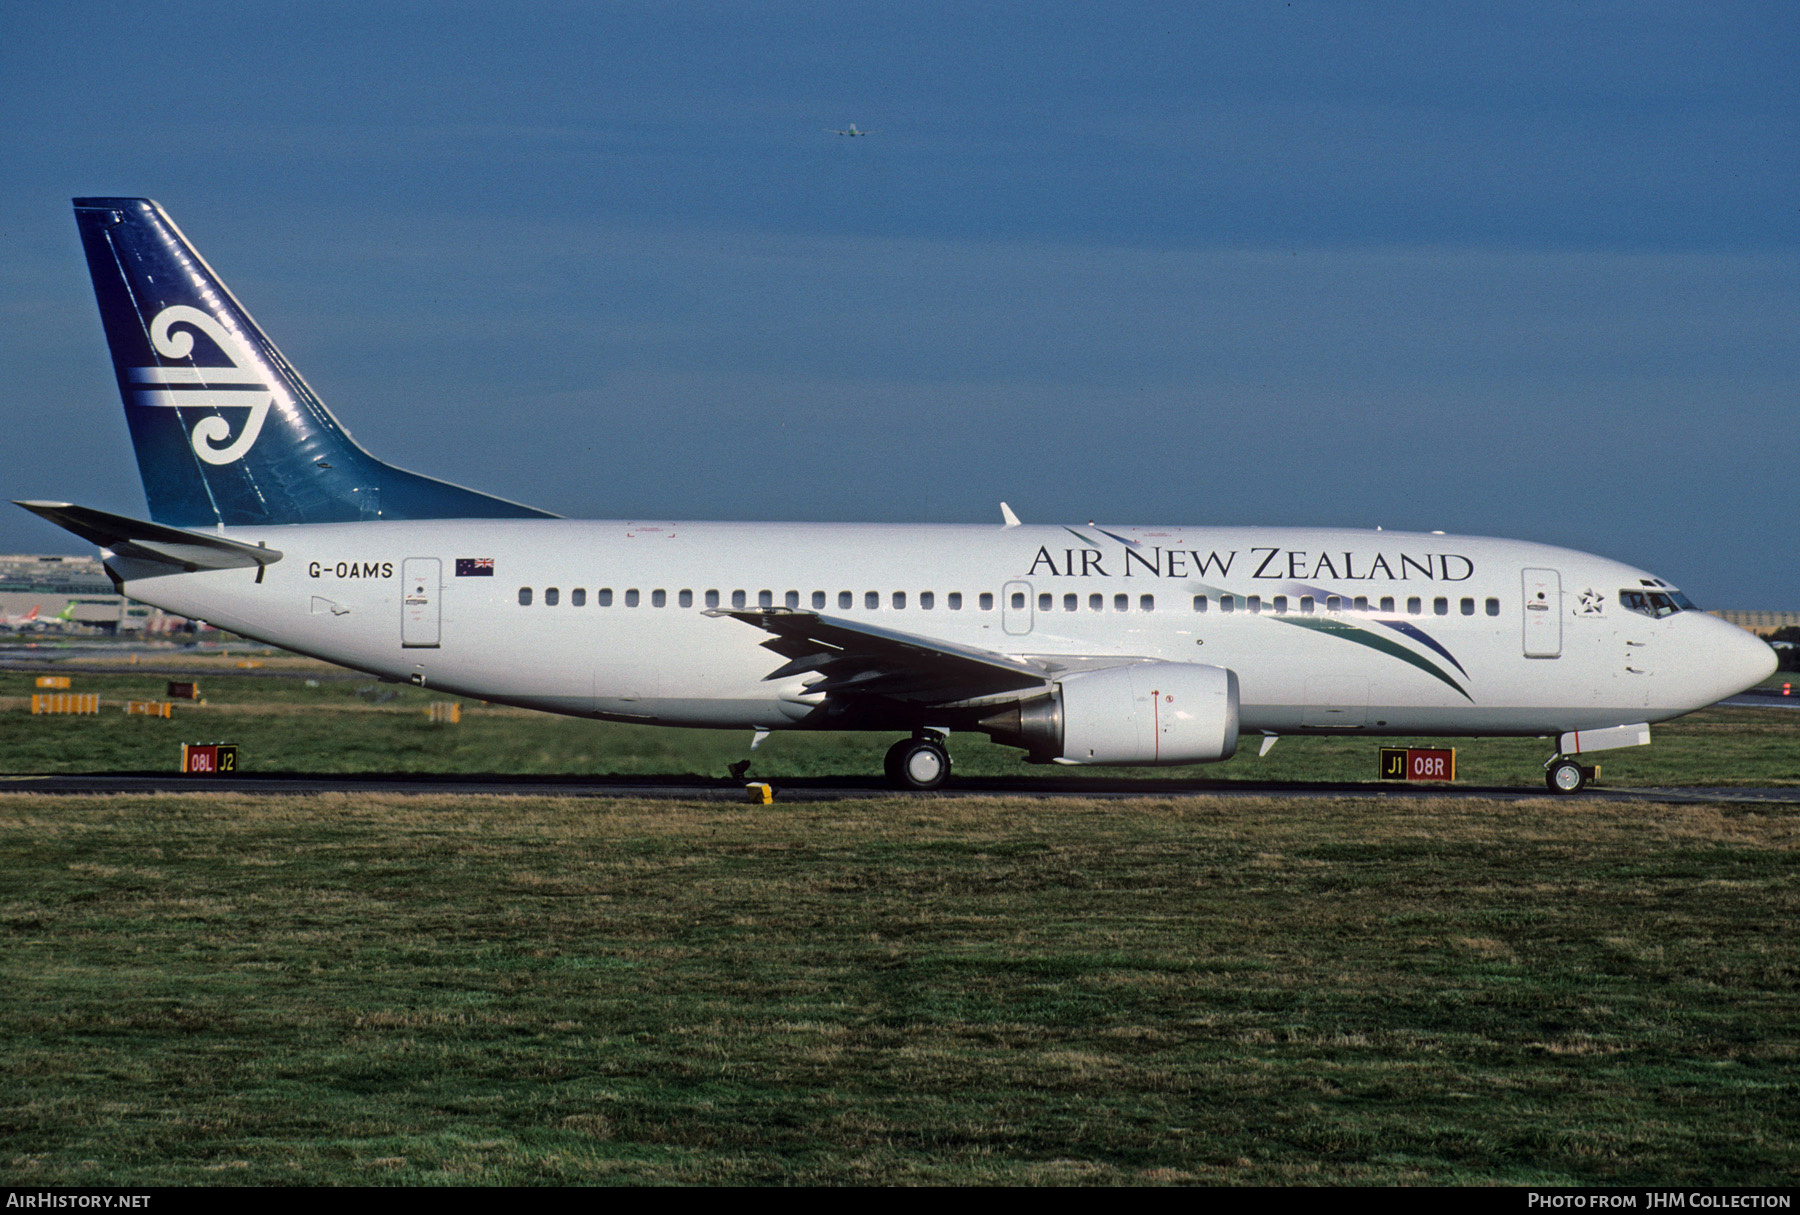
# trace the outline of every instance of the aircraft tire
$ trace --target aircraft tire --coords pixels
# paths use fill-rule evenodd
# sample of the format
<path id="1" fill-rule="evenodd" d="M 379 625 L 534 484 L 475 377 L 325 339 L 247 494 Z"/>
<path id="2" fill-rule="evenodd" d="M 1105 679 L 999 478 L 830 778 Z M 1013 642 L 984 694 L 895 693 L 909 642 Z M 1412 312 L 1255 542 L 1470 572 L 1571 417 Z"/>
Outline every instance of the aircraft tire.
<path id="1" fill-rule="evenodd" d="M 1559 795 L 1571 795 L 1579 792 L 1587 785 L 1587 774 L 1580 764 L 1573 760 L 1563 759 L 1553 763 L 1546 773 L 1546 784 L 1550 791 Z"/>
<path id="2" fill-rule="evenodd" d="M 951 761 L 947 750 L 935 739 L 910 738 L 897 743 L 889 750 L 883 765 L 889 782 L 897 788 L 909 790 L 931 790 L 942 786 L 950 773 Z"/>

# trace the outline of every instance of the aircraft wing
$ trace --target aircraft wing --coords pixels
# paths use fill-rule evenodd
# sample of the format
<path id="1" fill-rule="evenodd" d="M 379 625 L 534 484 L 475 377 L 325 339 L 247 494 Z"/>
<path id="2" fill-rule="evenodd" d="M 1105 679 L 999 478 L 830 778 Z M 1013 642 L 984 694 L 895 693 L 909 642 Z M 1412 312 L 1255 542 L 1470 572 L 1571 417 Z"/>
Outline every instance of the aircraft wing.
<path id="1" fill-rule="evenodd" d="M 763 646 L 790 660 L 764 678 L 771 681 L 815 671 L 825 678 L 808 685 L 807 691 L 850 696 L 873 696 L 931 704 L 957 703 L 1042 687 L 1055 675 L 1051 665 L 798 609 L 773 607 L 756 609 L 712 609 L 706 615 L 735 618 L 774 635 Z"/>

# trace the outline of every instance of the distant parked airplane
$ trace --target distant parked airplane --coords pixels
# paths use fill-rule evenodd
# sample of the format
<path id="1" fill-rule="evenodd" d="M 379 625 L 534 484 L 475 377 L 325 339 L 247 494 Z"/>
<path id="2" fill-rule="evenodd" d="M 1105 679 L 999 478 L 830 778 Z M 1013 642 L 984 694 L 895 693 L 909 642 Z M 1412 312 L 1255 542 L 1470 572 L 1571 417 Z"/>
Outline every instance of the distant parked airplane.
<path id="1" fill-rule="evenodd" d="M 0 628 L 19 632 L 57 629 L 74 622 L 75 601 L 69 601 L 58 615 L 47 618 L 40 617 L 40 605 L 34 605 L 29 612 L 19 615 L 0 614 Z"/>
<path id="2" fill-rule="evenodd" d="M 39 617 L 41 605 L 34 605 L 28 612 L 16 615 L 0 613 L 0 627 L 17 630 L 21 630 L 35 625 Z"/>
<path id="3" fill-rule="evenodd" d="M 1229 759 L 1243 735 L 1549 736 L 1558 742 L 1545 771 L 1552 790 L 1574 793 L 1590 776 L 1579 754 L 1649 742 L 1649 723 L 1678 717 L 1754 685 L 1776 668 L 1776 654 L 1753 634 L 1698 610 L 1674 587 L 1638 567 L 1562 548 L 1504 539 L 1326 528 L 1024 525 L 1008 510 L 1002 526 L 575 521 L 386 465 L 357 445 L 160 208 L 145 198 L 80 198 L 76 215 L 154 523 L 55 501 L 20 504 L 101 547 L 110 577 L 132 599 L 388 679 L 546 711 L 639 723 L 753 730 L 815 729 L 905 732 L 888 753 L 887 774 L 900 787 L 933 788 L 948 776 L 951 731 L 981 732 L 1046 763 L 1172 765 Z"/>

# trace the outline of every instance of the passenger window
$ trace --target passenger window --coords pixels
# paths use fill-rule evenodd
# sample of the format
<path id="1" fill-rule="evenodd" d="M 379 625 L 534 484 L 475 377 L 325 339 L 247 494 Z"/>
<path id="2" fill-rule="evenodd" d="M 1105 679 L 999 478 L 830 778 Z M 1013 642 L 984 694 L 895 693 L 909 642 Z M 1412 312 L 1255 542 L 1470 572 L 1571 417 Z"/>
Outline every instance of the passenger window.
<path id="1" fill-rule="evenodd" d="M 1379 608 L 1380 612 L 1387 614 L 1392 614 L 1395 610 L 1395 598 L 1391 597 L 1381 597 Z"/>
<path id="2" fill-rule="evenodd" d="M 571 592 L 570 601 L 572 606 L 579 607 L 585 606 L 586 600 L 586 592 L 585 588 L 574 588 Z"/>
<path id="3" fill-rule="evenodd" d="M 1120 612 L 1125 612 L 1129 610 L 1129 596 L 1123 593 L 1114 595 L 1114 601 L 1113 606 L 1115 611 Z"/>
<path id="4" fill-rule="evenodd" d="M 1026 599 L 1024 593 L 1020 592 L 1013 592 L 1011 595 L 1011 606 L 1013 610 L 1023 610 L 1026 605 Z"/>
<path id="5" fill-rule="evenodd" d="M 1140 610 L 1144 612 L 1153 612 L 1155 608 L 1154 595 L 1145 594 L 1140 596 L 1139 603 Z"/>
<path id="6" fill-rule="evenodd" d="M 606 607 L 610 607 L 613 602 L 613 591 L 609 588 L 602 588 L 597 593 L 597 602 L 599 606 Z"/>
<path id="7" fill-rule="evenodd" d="M 666 591 L 662 589 L 657 589 L 652 591 L 651 600 L 651 606 L 659 608 L 666 606 Z"/>
<path id="8" fill-rule="evenodd" d="M 1475 602 L 1473 598 L 1465 597 L 1460 600 L 1460 611 L 1463 616 L 1473 616 L 1475 613 Z"/>
<path id="9" fill-rule="evenodd" d="M 840 591 L 837 600 L 839 610 L 848 610 L 852 608 L 854 603 L 854 596 L 852 592 L 848 591 Z"/>
<path id="10" fill-rule="evenodd" d="M 1229 614 L 1235 612 L 1235 598 L 1231 595 L 1227 594 L 1220 596 L 1219 601 L 1220 612 Z"/>
<path id="11" fill-rule="evenodd" d="M 1262 601 L 1260 596 L 1250 596 L 1247 600 L 1247 608 L 1253 614 L 1260 614 L 1262 607 Z"/>
<path id="12" fill-rule="evenodd" d="M 739 589 L 732 592 L 731 602 L 734 609 L 742 609 L 746 606 L 747 594 L 744 590 Z"/>
<path id="13" fill-rule="evenodd" d="M 1300 600 L 1300 612 L 1307 615 L 1314 614 L 1315 608 L 1315 599 L 1311 596 L 1302 596 Z"/>
<path id="14" fill-rule="evenodd" d="M 1038 595 L 1038 610 L 1047 612 L 1052 610 L 1053 602 L 1053 594 L 1045 592 Z"/>
<path id="15" fill-rule="evenodd" d="M 1326 611 L 1335 613 L 1342 610 L 1342 600 L 1340 596 L 1334 595 L 1329 595 L 1326 599 Z"/>
<path id="16" fill-rule="evenodd" d="M 1497 617 L 1500 613 L 1500 602 L 1498 598 L 1489 597 L 1485 601 L 1486 614 L 1491 617 Z"/>
<path id="17" fill-rule="evenodd" d="M 953 592 L 948 594 L 947 599 L 947 607 L 953 611 L 958 611 L 962 609 L 963 605 L 963 595 L 959 592 Z"/>
<path id="18" fill-rule="evenodd" d="M 1272 600 L 1272 609 L 1277 614 L 1285 614 L 1288 609 L 1289 601 L 1287 596 L 1275 596 Z"/>
<path id="19" fill-rule="evenodd" d="M 871 610 L 875 610 L 879 608 L 880 599 L 879 592 L 873 591 L 869 591 L 865 593 L 864 602 L 865 609 Z"/>
<path id="20" fill-rule="evenodd" d="M 1078 610 L 1079 606 L 1079 596 L 1074 593 L 1068 593 L 1064 595 L 1064 610 L 1068 612 L 1073 612 Z"/>
<path id="21" fill-rule="evenodd" d="M 993 610 L 994 604 L 994 597 L 992 593 L 980 593 L 978 603 L 979 609 L 983 611 L 989 611 Z"/>
<path id="22" fill-rule="evenodd" d="M 790 590 L 785 593 L 784 600 L 785 606 L 791 609 L 797 609 L 799 606 L 799 592 L 796 590 Z"/>
<path id="23" fill-rule="evenodd" d="M 685 608 L 690 608 L 693 603 L 693 593 L 691 589 L 684 589 L 679 592 L 678 599 L 679 606 Z"/>
<path id="24" fill-rule="evenodd" d="M 544 602 L 545 606 L 556 606 L 559 601 L 559 588 L 551 587 L 545 589 L 544 598 Z"/>
<path id="25" fill-rule="evenodd" d="M 1089 595 L 1089 608 L 1093 611 L 1103 611 L 1105 602 L 1103 594 L 1095 593 Z"/>
<path id="26" fill-rule="evenodd" d="M 1193 598 L 1193 608 L 1196 613 L 1205 613 L 1208 609 L 1208 597 L 1205 595 L 1195 595 Z"/>
<path id="27" fill-rule="evenodd" d="M 919 600 L 919 607 L 923 610 L 933 610 L 935 603 L 935 597 L 933 592 L 928 591 L 920 593 Z"/>
<path id="28" fill-rule="evenodd" d="M 1436 597 L 1433 601 L 1433 610 L 1435 615 L 1440 616 L 1444 616 L 1448 614 L 1449 610 L 1448 600 L 1444 597 Z"/>
<path id="29" fill-rule="evenodd" d="M 521 587 L 518 592 L 518 603 L 522 606 L 528 606 L 532 604 L 533 598 L 532 588 L 528 587 Z"/>
<path id="30" fill-rule="evenodd" d="M 1422 614 L 1422 599 L 1416 596 L 1407 598 L 1407 611 L 1409 615 L 1417 616 Z"/>
<path id="31" fill-rule="evenodd" d="M 905 592 L 901 591 L 894 591 L 891 598 L 892 606 L 895 610 L 903 610 L 906 606 L 907 597 Z"/>
<path id="32" fill-rule="evenodd" d="M 811 602 L 812 608 L 816 610 L 826 608 L 827 604 L 827 594 L 821 590 L 815 590 L 811 595 Z"/>
<path id="33" fill-rule="evenodd" d="M 1369 599 L 1365 596 L 1357 596 L 1354 601 L 1354 610 L 1360 613 L 1366 613 L 1369 609 Z"/>
<path id="34" fill-rule="evenodd" d="M 630 607 L 636 607 L 639 603 L 639 590 L 635 589 L 628 589 L 625 593 L 625 606 Z"/>
<path id="35" fill-rule="evenodd" d="M 711 609 L 718 608 L 720 601 L 720 594 L 718 590 L 714 589 L 708 589 L 705 593 L 705 604 L 707 608 Z"/>

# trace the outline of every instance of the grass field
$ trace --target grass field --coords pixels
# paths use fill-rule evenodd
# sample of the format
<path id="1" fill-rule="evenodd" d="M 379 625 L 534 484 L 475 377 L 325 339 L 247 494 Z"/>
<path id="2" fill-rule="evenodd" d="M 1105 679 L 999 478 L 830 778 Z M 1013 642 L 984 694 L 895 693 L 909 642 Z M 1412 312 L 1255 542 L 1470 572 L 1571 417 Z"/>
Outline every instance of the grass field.
<path id="1" fill-rule="evenodd" d="M 1790 808 L 1552 800 L 1166 799 L 1097 802 L 917 797 L 769 806 L 595 799 L 199 795 L 93 798 L 0 795 L 0 1167 L 10 1185 L 244 1183 L 1285 1183 L 1792 1184 L 1800 1168 L 1798 812 Z M 105 706 L 99 718 L 30 716 L 31 676 L 0 673 L 0 773 L 172 771 L 180 741 L 237 741 L 249 773 L 723 774 L 743 757 L 756 777 L 873 776 L 889 736 L 774 735 L 751 757 L 747 735 L 610 725 L 466 703 L 462 725 L 430 724 L 426 694 L 271 655 L 264 679 L 217 658 L 200 678 L 206 706 L 179 705 L 173 721 L 125 717 L 124 699 L 161 697 L 166 675 L 67 667 Z M 1655 728 L 1653 746 L 1601 754 L 1609 786 L 1800 784 L 1800 711 L 1716 708 Z M 1202 780 L 1368 780 L 1376 739 L 1283 739 L 1268 757 L 1141 775 Z M 1462 783 L 1538 786 L 1545 741 L 1458 740 Z M 957 736 L 958 773 L 1044 775 L 1008 749 Z"/>
<path id="2" fill-rule="evenodd" d="M 1800 1037 L 1794 811 L 1585 801 L 1155 800 L 1099 803 L 917 798 L 764 807 L 602 800 L 179 796 L 90 799 L 0 795 L 0 1157 L 8 1184 L 642 1182 L 1791 1184 L 1800 1168 Z"/>
<path id="3" fill-rule="evenodd" d="M 899 734 L 776 733 L 752 754 L 749 732 L 684 730 L 587 721 L 466 702 L 462 725 L 433 725 L 424 710 L 439 694 L 359 677 L 344 680 L 337 668 L 279 655 L 263 661 L 298 678 L 247 675 L 229 658 L 183 659 L 187 666 L 214 667 L 198 677 L 206 706 L 178 703 L 170 720 L 124 716 L 125 700 L 162 698 L 168 677 L 132 673 L 116 664 L 96 669 L 67 665 L 75 690 L 99 692 L 105 710 L 96 718 L 34 716 L 27 712 L 34 676 L 0 672 L 0 773 L 167 772 L 178 767 L 180 742 L 238 742 L 247 773 L 387 773 L 725 776 L 729 763 L 751 758 L 753 777 L 879 776 L 883 751 Z M 1651 746 L 1597 753 L 1605 785 L 1800 785 L 1800 710 L 1719 708 L 1653 727 Z M 1266 757 L 1258 755 L 1260 738 L 1246 737 L 1236 758 L 1222 764 L 1170 769 L 1082 769 L 1026 766 L 1015 749 L 995 746 L 979 735 L 957 734 L 951 742 L 957 773 L 966 776 L 1148 777 L 1198 780 L 1373 781 L 1379 747 L 1397 740 L 1284 737 Z M 1456 740 L 1459 782 L 1472 785 L 1541 787 L 1549 739 Z"/>

